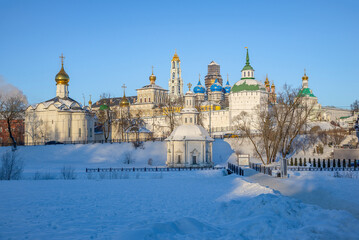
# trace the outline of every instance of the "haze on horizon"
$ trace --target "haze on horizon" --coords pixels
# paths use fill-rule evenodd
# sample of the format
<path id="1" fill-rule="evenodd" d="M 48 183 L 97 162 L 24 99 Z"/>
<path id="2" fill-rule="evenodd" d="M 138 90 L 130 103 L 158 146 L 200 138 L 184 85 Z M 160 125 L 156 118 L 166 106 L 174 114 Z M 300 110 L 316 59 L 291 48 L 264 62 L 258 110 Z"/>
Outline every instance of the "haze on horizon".
<path id="1" fill-rule="evenodd" d="M 266 75 L 277 85 L 277 91 L 286 83 L 295 87 L 300 86 L 304 68 L 306 68 L 310 87 L 318 98 L 319 103 L 323 106 L 349 107 L 352 102 L 358 98 L 357 92 L 359 88 L 357 60 L 359 51 L 358 41 L 359 31 L 356 25 L 359 21 L 358 9 L 359 2 L 353 0 L 339 1 L 227 1 L 223 2 L 215 1 L 157 1 L 153 3 L 146 1 L 127 2 L 109 1 L 14 1 L 0 0 L 0 13 L 2 17 L 0 23 L 0 74 L 7 83 L 15 86 L 26 95 L 30 104 L 40 102 L 54 97 L 56 91 L 55 76 L 60 69 L 60 54 L 65 54 L 65 69 L 70 77 L 69 91 L 71 97 L 82 103 L 84 94 L 87 102 L 91 93 L 93 101 L 98 100 L 100 94 L 109 93 L 113 96 L 122 96 L 122 84 L 127 84 L 127 95 L 136 95 L 136 89 L 148 84 L 152 64 L 157 78 L 156 83 L 167 89 L 170 75 L 170 61 L 176 48 L 180 58 L 185 92 L 190 81 L 194 86 L 198 81 L 198 73 L 202 76 L 202 85 L 207 71 L 207 65 L 213 60 L 221 65 L 221 75 L 225 79 L 228 72 L 231 86 L 240 79 L 240 72 L 245 62 L 245 47 L 249 48 L 251 65 L 256 69 L 255 76 L 257 80 L 264 81 Z"/>

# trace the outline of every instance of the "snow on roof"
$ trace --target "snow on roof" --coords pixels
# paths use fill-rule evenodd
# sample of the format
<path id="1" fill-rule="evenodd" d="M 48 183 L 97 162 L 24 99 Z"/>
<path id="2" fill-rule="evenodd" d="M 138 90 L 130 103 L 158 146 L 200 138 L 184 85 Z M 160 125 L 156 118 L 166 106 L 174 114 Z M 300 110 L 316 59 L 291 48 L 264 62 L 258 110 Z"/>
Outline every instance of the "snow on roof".
<path id="1" fill-rule="evenodd" d="M 168 138 L 166 138 L 166 141 L 182 141 L 189 140 L 210 141 L 214 141 L 214 139 L 210 137 L 208 133 L 202 126 L 196 125 L 181 125 L 174 129 L 174 130 Z"/>

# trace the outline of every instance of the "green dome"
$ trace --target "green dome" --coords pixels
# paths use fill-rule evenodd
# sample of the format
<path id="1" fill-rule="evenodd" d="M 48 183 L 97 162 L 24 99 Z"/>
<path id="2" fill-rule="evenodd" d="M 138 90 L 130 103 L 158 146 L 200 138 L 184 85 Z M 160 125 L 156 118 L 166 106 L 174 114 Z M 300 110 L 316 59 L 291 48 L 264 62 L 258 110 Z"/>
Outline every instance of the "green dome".
<path id="1" fill-rule="evenodd" d="M 313 93 L 311 89 L 309 88 L 305 88 L 301 90 L 298 95 L 302 97 L 316 97 Z"/>
<path id="2" fill-rule="evenodd" d="M 236 92 L 247 91 L 252 91 L 265 90 L 265 87 L 259 82 L 255 80 L 251 80 L 247 79 L 249 80 L 242 80 L 237 83 L 234 85 L 233 86 L 231 90 L 232 93 Z"/>
<path id="3" fill-rule="evenodd" d="M 250 64 L 249 60 L 249 56 L 248 49 L 247 47 L 246 61 L 246 65 L 243 67 L 242 71 L 247 70 L 253 70 L 254 72 L 254 70 Z"/>

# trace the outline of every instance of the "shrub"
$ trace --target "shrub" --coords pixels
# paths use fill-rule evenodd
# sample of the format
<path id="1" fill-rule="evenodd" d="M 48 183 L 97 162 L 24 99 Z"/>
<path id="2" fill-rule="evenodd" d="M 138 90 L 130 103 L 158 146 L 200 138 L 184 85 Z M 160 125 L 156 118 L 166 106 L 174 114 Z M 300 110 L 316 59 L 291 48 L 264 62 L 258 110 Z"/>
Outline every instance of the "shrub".
<path id="1" fill-rule="evenodd" d="M 132 152 L 128 151 L 124 153 L 123 158 L 123 163 L 126 164 L 131 164 L 135 162 L 132 155 Z"/>
<path id="2" fill-rule="evenodd" d="M 71 166 L 63 166 L 61 169 L 61 177 L 66 180 L 71 180 L 76 179 L 75 169 Z"/>
<path id="3" fill-rule="evenodd" d="M 324 160 L 323 158 L 323 168 L 326 168 L 325 158 Z"/>
<path id="4" fill-rule="evenodd" d="M 17 156 L 16 151 L 7 151 L 2 155 L 0 173 L 0 180 L 16 180 L 20 179 L 23 172 L 23 161 Z"/>
<path id="5" fill-rule="evenodd" d="M 306 158 L 304 158 L 304 166 L 307 166 Z"/>
<path id="6" fill-rule="evenodd" d="M 318 161 L 318 168 L 321 168 L 321 162 L 319 158 Z"/>
<path id="7" fill-rule="evenodd" d="M 314 157 L 313 162 L 313 167 L 316 167 L 316 161 Z"/>
<path id="8" fill-rule="evenodd" d="M 341 166 L 341 162 L 339 158 L 338 160 L 338 166 L 340 169 Z"/>
<path id="9" fill-rule="evenodd" d="M 293 166 L 293 158 L 291 158 L 290 163 L 291 166 Z"/>
<path id="10" fill-rule="evenodd" d="M 295 158 L 295 162 L 294 165 L 297 166 L 298 166 L 297 159 L 298 158 Z"/>
<path id="11" fill-rule="evenodd" d="M 328 166 L 326 167 L 330 168 L 330 159 L 327 160 L 327 164 Z"/>
<path id="12" fill-rule="evenodd" d="M 346 165 L 346 161 L 347 160 L 343 159 L 343 166 L 345 169 Z"/>
<path id="13" fill-rule="evenodd" d="M 302 161 L 301 157 L 300 159 L 299 157 L 299 166 L 303 166 Z"/>
<path id="14" fill-rule="evenodd" d="M 354 168 L 357 168 L 357 160 L 354 160 Z"/>

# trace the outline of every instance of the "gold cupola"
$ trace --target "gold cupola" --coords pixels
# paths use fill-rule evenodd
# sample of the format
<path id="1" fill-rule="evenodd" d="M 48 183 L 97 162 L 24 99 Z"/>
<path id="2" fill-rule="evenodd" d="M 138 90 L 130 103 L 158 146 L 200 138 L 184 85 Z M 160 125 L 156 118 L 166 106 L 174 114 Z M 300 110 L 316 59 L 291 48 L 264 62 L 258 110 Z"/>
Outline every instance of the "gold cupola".
<path id="1" fill-rule="evenodd" d="M 179 56 L 178 57 L 177 53 L 175 49 L 175 53 L 172 59 L 172 61 L 180 61 Z"/>
<path id="2" fill-rule="evenodd" d="M 302 78 L 302 80 L 308 80 L 308 76 L 306 74 L 306 69 L 304 69 L 304 74 Z"/>
<path id="3" fill-rule="evenodd" d="M 265 83 L 265 87 L 269 87 L 270 85 L 268 78 L 268 74 L 267 73 Z"/>
<path id="4" fill-rule="evenodd" d="M 119 105 L 121 106 L 119 107 L 129 107 L 130 103 L 128 99 L 126 98 L 125 93 L 125 89 L 127 88 L 125 84 L 123 84 L 122 88 L 124 89 L 124 93 Z"/>
<path id="5" fill-rule="evenodd" d="M 272 91 L 276 89 L 275 88 L 274 81 L 271 86 Z"/>
<path id="6" fill-rule="evenodd" d="M 56 75 L 55 80 L 57 85 L 60 84 L 68 85 L 70 79 L 68 74 L 65 71 L 63 65 L 63 61 L 65 57 L 64 57 L 62 53 L 60 57 L 61 59 L 61 65 L 62 65 L 60 70 L 58 74 Z"/>
<path id="7" fill-rule="evenodd" d="M 155 84 L 156 78 L 156 77 L 153 73 L 153 65 L 152 67 L 152 73 L 149 78 L 150 82 L 150 84 Z"/>

